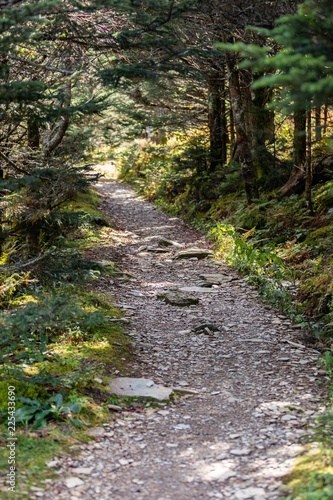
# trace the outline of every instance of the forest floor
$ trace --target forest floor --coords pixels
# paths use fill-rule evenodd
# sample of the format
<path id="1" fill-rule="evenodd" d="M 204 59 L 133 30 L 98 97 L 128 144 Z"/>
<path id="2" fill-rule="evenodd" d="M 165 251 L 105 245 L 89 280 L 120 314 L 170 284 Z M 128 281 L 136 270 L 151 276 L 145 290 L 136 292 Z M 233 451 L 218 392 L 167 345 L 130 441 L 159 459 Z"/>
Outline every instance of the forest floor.
<path id="1" fill-rule="evenodd" d="M 87 253 L 96 260 L 113 259 L 129 279 L 121 281 L 109 274 L 99 279 L 99 288 L 113 296 L 129 321 L 126 328 L 135 346 L 135 361 L 131 369 L 132 376 L 149 378 L 156 382 L 179 390 L 169 402 L 157 403 L 149 407 L 136 403 L 128 406 L 102 427 L 95 429 L 93 441 L 79 446 L 75 455 L 54 459 L 52 464 L 58 476 L 58 480 L 49 480 L 43 492 L 37 488 L 30 498 L 84 499 L 175 500 L 222 498 L 241 499 L 276 499 L 288 495 L 281 489 L 283 477 L 292 470 L 295 460 L 303 454 L 306 437 L 313 432 L 315 417 L 322 412 L 327 395 L 325 375 L 320 364 L 320 353 L 305 344 L 302 329 L 260 300 L 255 289 L 247 285 L 245 280 L 221 262 L 211 259 L 175 259 L 179 248 L 172 246 L 162 253 L 157 241 L 165 237 L 188 248 L 210 248 L 202 234 L 175 217 L 169 217 L 138 197 L 132 189 L 123 184 L 109 180 L 96 185 L 102 197 L 102 209 L 112 226 L 112 238 Z M 224 274 L 222 283 L 211 288 L 191 292 L 199 299 L 198 304 L 185 307 L 167 304 L 156 297 L 164 289 L 201 286 L 200 274 Z"/>

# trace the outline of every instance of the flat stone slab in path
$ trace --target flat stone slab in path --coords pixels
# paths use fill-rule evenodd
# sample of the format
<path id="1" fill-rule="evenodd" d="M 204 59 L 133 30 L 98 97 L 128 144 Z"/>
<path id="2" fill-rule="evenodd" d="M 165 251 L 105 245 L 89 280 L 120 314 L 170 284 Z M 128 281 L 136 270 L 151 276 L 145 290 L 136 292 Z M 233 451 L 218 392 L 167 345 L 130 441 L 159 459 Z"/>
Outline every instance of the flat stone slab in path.
<path id="1" fill-rule="evenodd" d="M 153 398 L 159 400 L 165 400 L 169 399 L 173 391 L 172 387 L 171 389 L 158 384 L 155 384 L 152 380 L 144 378 L 137 378 L 121 377 L 113 380 L 110 384 L 110 389 L 111 393 L 120 396 L 145 397 Z"/>
<path id="2" fill-rule="evenodd" d="M 206 249 L 190 248 L 179 252 L 175 255 L 175 259 L 187 259 L 194 258 L 203 259 L 209 256 L 212 257 L 214 255 L 212 250 Z"/>
<path id="3" fill-rule="evenodd" d="M 174 291 L 166 291 L 158 294 L 157 298 L 171 305 L 181 307 L 187 307 L 193 305 L 199 304 L 199 299 L 186 292 Z"/>

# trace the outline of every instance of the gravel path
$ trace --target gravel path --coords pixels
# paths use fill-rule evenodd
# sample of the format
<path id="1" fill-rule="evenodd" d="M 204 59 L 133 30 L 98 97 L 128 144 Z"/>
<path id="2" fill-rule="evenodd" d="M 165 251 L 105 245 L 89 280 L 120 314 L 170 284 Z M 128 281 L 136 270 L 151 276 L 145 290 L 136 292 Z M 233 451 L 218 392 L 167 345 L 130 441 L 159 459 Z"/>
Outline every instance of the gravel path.
<path id="1" fill-rule="evenodd" d="M 158 238 L 164 237 L 189 247 L 210 247 L 201 234 L 178 219 L 166 216 L 138 197 L 129 187 L 112 181 L 97 184 L 103 199 L 103 210 L 116 226 L 111 241 L 97 250 L 99 259 L 111 259 L 116 255 L 123 271 L 128 272 L 131 278 L 127 281 L 115 282 L 113 277 L 102 277 L 103 288 L 114 296 L 130 320 L 128 332 L 137 347 L 137 362 L 132 371 L 135 375 L 150 378 L 156 382 L 188 391 L 167 405 L 161 404 L 155 408 L 134 408 L 119 413 L 116 419 L 96 430 L 95 441 L 81 447 L 78 456 L 54 460 L 59 473 L 59 481 L 47 483 L 45 491 L 37 490 L 31 498 L 134 500 L 192 500 L 221 498 L 261 500 L 281 498 L 281 479 L 291 468 L 295 458 L 302 453 L 301 444 L 325 396 L 324 377 L 319 362 L 319 353 L 303 345 L 301 331 L 286 318 L 259 300 L 256 291 L 222 263 L 207 259 L 178 260 L 173 258 L 180 249 L 172 247 L 163 253 L 150 251 L 157 247 Z M 223 283 L 212 288 L 210 292 L 194 292 L 200 304 L 187 307 L 172 306 L 157 299 L 156 294 L 165 288 L 196 286 L 201 282 L 199 275 L 218 272 L 226 275 Z M 206 324 L 216 326 L 218 331 L 205 330 Z"/>

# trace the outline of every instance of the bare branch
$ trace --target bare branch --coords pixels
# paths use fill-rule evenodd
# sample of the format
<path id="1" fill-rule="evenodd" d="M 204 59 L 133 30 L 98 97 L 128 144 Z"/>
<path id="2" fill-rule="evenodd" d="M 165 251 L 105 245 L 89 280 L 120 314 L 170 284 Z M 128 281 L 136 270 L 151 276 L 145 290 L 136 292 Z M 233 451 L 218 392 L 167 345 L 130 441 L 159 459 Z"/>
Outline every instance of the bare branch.
<path id="1" fill-rule="evenodd" d="M 3 53 L 4 55 L 10 59 L 35 67 L 52 72 L 56 72 L 67 75 L 72 75 L 76 72 L 72 70 L 67 70 L 59 68 L 52 67 L 37 63 L 15 56 L 12 55 L 8 53 Z"/>

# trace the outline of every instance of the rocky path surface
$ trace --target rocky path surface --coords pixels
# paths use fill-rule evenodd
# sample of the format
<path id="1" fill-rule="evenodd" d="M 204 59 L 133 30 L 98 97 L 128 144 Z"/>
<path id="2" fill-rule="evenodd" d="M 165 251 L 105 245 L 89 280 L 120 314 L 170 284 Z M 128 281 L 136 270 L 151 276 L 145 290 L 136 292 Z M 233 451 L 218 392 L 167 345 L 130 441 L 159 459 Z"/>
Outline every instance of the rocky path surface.
<path id="1" fill-rule="evenodd" d="M 103 209 L 117 227 L 111 242 L 97 250 L 100 259 L 112 259 L 116 255 L 124 272 L 128 273 L 129 280 L 112 283 L 112 277 L 103 277 L 104 290 L 114 295 L 130 320 L 128 331 L 137 349 L 137 363 L 133 370 L 134 375 L 150 378 L 158 383 L 188 391 L 166 405 L 162 403 L 155 408 L 137 408 L 119 413 L 117 419 L 96 430 L 94 441 L 80 447 L 80 452 L 76 457 L 54 460 L 60 476 L 58 482 L 49 482 L 45 490 L 36 492 L 36 498 L 132 500 L 180 500 L 220 498 L 261 500 L 282 498 L 281 479 L 291 468 L 295 458 L 302 453 L 302 441 L 309 432 L 309 426 L 320 409 L 325 393 L 318 352 L 303 345 L 301 331 L 286 318 L 260 301 L 254 289 L 225 265 L 210 259 L 176 259 L 177 247 L 163 247 L 162 237 L 177 242 L 187 248 L 205 248 L 209 246 L 201 234 L 178 219 L 166 216 L 141 199 L 127 186 L 114 182 L 102 182 L 97 187 L 103 198 Z M 198 304 L 185 307 L 168 304 L 156 298 L 160 291 L 194 286 L 190 294 L 199 299 Z M 210 288 L 202 289 L 202 275 L 218 273 L 224 275 Z"/>

